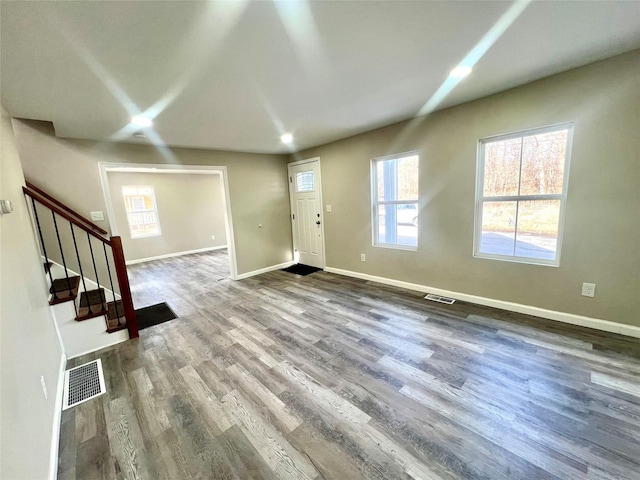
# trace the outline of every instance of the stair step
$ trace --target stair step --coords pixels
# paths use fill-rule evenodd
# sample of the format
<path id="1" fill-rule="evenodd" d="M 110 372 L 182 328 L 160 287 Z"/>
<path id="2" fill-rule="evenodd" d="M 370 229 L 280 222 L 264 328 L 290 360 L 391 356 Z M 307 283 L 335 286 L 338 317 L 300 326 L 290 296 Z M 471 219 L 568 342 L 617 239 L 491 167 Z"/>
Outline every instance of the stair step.
<path id="1" fill-rule="evenodd" d="M 111 333 L 128 328 L 126 327 L 126 318 L 124 314 L 124 309 L 123 305 L 122 300 L 118 300 L 115 302 L 108 302 L 107 327 L 107 332 Z M 119 320 L 120 325 L 117 324 Z"/>
<path id="2" fill-rule="evenodd" d="M 63 302 L 76 300 L 80 282 L 80 276 L 73 276 L 68 279 L 66 278 L 55 279 L 50 288 L 51 297 L 48 304 L 53 305 L 58 304 Z M 55 299 L 53 295 L 54 291 L 57 298 Z"/>
<path id="3" fill-rule="evenodd" d="M 80 321 L 108 314 L 106 296 L 103 288 L 99 289 L 81 292 L 80 297 L 80 304 L 77 312 L 76 321 Z"/>

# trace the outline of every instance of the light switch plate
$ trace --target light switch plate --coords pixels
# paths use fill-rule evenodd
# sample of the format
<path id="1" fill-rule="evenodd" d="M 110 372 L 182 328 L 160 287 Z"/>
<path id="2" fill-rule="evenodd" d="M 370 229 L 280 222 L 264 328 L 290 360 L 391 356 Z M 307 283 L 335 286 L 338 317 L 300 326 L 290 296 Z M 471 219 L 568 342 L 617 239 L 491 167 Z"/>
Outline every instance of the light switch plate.
<path id="1" fill-rule="evenodd" d="M 332 210 L 332 206 L 329 204 L 326 205 L 326 210 L 327 212 L 331 212 Z"/>
<path id="2" fill-rule="evenodd" d="M 104 215 L 102 211 L 97 211 L 93 212 L 90 212 L 92 222 L 93 221 L 103 221 L 104 219 Z"/>

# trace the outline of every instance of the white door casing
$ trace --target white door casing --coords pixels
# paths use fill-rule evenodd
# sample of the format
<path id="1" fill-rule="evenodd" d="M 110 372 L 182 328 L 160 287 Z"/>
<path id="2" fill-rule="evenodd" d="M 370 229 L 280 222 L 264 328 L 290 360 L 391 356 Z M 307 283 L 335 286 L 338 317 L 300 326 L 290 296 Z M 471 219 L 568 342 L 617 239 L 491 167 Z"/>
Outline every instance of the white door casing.
<path id="1" fill-rule="evenodd" d="M 295 262 L 320 268 L 324 268 L 324 236 L 320 170 L 319 158 L 289 163 L 288 168 L 294 255 Z"/>

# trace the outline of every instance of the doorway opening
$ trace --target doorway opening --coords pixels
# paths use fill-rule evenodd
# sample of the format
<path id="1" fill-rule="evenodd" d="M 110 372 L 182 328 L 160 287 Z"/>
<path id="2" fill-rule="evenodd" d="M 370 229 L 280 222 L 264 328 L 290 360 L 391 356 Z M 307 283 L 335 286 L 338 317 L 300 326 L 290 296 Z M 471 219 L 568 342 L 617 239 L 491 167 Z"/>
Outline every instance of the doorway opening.
<path id="1" fill-rule="evenodd" d="M 178 290 L 179 278 L 170 279 L 165 272 L 188 270 L 189 265 L 198 265 L 201 278 L 193 279 L 190 274 L 183 279 L 192 285 L 203 284 L 214 285 L 223 280 L 237 280 L 237 264 L 231 216 L 226 167 L 175 165 L 162 165 L 115 163 L 99 163 L 100 174 L 110 228 L 113 236 L 121 236 L 131 280 L 132 292 L 137 289 L 136 282 L 140 282 L 141 292 L 136 307 L 142 307 L 149 303 L 158 289 L 170 290 L 156 293 L 157 302 L 166 300 L 159 295 L 174 297 L 179 302 Z M 156 287 L 150 287 L 149 274 L 153 271 L 165 278 Z M 169 263 L 175 263 L 173 270 Z"/>

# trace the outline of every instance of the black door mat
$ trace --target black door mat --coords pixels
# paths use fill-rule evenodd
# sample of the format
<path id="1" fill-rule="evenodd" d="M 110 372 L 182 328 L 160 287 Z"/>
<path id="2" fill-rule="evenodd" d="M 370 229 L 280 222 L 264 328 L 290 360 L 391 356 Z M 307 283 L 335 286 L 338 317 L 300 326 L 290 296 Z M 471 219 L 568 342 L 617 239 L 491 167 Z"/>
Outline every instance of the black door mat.
<path id="1" fill-rule="evenodd" d="M 309 266 L 302 264 L 296 264 L 289 267 L 282 269 L 282 271 L 299 275 L 305 276 L 318 271 L 322 271 L 322 269 L 320 268 Z"/>
<path id="2" fill-rule="evenodd" d="M 173 319 L 178 318 L 171 308 L 167 305 L 166 301 L 162 303 L 142 308 L 135 310 L 138 327 L 139 330 L 143 329 L 163 323 Z"/>

